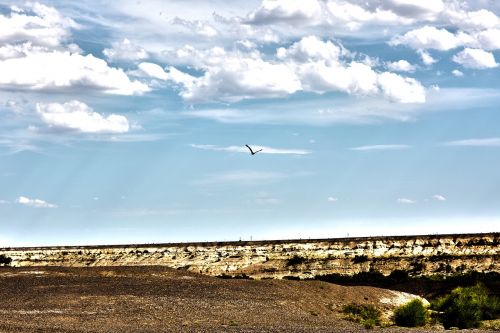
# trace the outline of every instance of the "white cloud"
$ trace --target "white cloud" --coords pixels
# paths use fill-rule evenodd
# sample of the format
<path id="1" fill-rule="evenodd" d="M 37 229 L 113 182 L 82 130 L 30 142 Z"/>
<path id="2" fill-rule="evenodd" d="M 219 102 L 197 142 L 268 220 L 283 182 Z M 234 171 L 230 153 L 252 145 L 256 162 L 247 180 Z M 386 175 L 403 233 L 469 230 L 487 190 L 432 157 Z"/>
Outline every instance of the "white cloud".
<path id="1" fill-rule="evenodd" d="M 37 112 L 45 123 L 52 127 L 75 130 L 84 133 L 123 133 L 128 131 L 130 126 L 127 118 L 121 115 L 112 114 L 105 117 L 98 113 L 93 111 L 89 106 L 82 102 L 74 100 L 63 104 L 55 103 L 37 103 Z"/>
<path id="2" fill-rule="evenodd" d="M 478 69 L 482 69 L 493 68 L 498 67 L 498 63 L 496 63 L 493 53 L 479 49 L 466 48 L 454 56 L 452 57 L 453 61 L 461 65 L 466 68 Z"/>
<path id="3" fill-rule="evenodd" d="M 147 62 L 143 62 L 138 65 L 138 67 L 145 75 L 156 79 L 165 80 L 169 79 L 169 75 L 164 71 L 162 67 L 156 64 Z"/>
<path id="4" fill-rule="evenodd" d="M 461 9 L 457 9 L 449 8 L 443 12 L 443 18 L 448 22 L 452 24 L 458 28 L 464 30 L 476 30 L 493 28 L 499 26 L 500 20 L 497 15 L 490 11 L 485 9 L 481 9 L 476 11 L 468 11 Z"/>
<path id="5" fill-rule="evenodd" d="M 331 203 L 336 202 L 338 201 L 338 198 L 334 197 L 328 197 L 327 200 L 329 202 L 333 202 Z"/>
<path id="6" fill-rule="evenodd" d="M 310 151 L 297 149 L 288 149 L 274 148 L 265 146 L 255 145 L 250 145 L 254 151 L 262 149 L 263 150 L 257 154 L 281 154 L 302 155 L 306 155 L 311 153 Z M 206 150 L 219 151 L 224 151 L 228 152 L 241 153 L 249 154 L 250 152 L 247 147 L 243 146 L 235 146 L 221 147 L 213 145 L 203 145 L 191 144 L 190 146 L 194 148 Z"/>
<path id="7" fill-rule="evenodd" d="M 422 61 L 425 65 L 429 66 L 437 62 L 427 51 L 423 50 L 418 50 L 418 54 L 420 55 Z"/>
<path id="8" fill-rule="evenodd" d="M 133 44 L 131 41 L 125 38 L 121 41 L 113 42 L 111 48 L 107 48 L 103 50 L 103 53 L 109 61 L 133 61 L 142 60 L 148 58 L 148 54 L 145 49 Z"/>
<path id="9" fill-rule="evenodd" d="M 467 42 L 469 42 L 473 39 L 468 35 L 462 32 L 454 34 L 445 29 L 441 29 L 431 26 L 424 26 L 424 27 L 409 31 L 403 35 L 393 37 L 390 42 L 391 45 L 405 45 L 417 50 L 426 49 L 434 49 L 444 51 L 456 48 L 463 45 Z"/>
<path id="10" fill-rule="evenodd" d="M 474 35 L 474 37 L 476 41 L 476 45 L 480 48 L 487 50 L 493 50 L 500 49 L 500 29 L 489 29 L 480 32 Z"/>
<path id="11" fill-rule="evenodd" d="M 324 41 L 314 36 L 306 36 L 286 48 L 281 47 L 276 50 L 276 59 L 264 59 L 260 53 L 254 50 L 245 53 L 240 51 L 229 52 L 222 48 L 214 48 L 204 51 L 200 51 L 192 47 L 187 47 L 169 55 L 180 61 L 196 66 L 204 71 L 203 75 L 195 77 L 170 66 L 168 73 L 169 79 L 180 87 L 180 95 L 184 100 L 195 103 L 213 101 L 233 102 L 253 98 L 280 97 L 292 94 L 299 91 L 313 92 L 321 94 L 330 91 L 338 91 L 361 96 L 380 94 L 395 102 L 404 103 L 425 103 L 425 90 L 419 82 L 411 78 L 406 78 L 390 72 L 377 73 L 368 65 L 354 61 L 346 62 L 339 58 L 349 56 L 350 52 L 329 41 Z"/>
<path id="12" fill-rule="evenodd" d="M 57 208 L 57 205 L 49 203 L 43 200 L 39 199 L 31 199 L 27 197 L 23 196 L 21 196 L 15 201 L 20 204 L 31 207 L 40 208 Z"/>
<path id="13" fill-rule="evenodd" d="M 172 24 L 178 25 L 182 26 L 199 35 L 206 37 L 214 37 L 218 35 L 217 30 L 211 25 L 207 22 L 202 21 L 198 20 L 187 20 L 176 17 L 172 20 Z"/>
<path id="14" fill-rule="evenodd" d="M 131 81 L 122 69 L 110 67 L 104 60 L 97 58 L 90 54 L 85 56 L 65 51 L 39 52 L 33 48 L 24 56 L 17 58 L 10 58 L 0 62 L 0 86 L 6 87 L 10 89 L 27 90 L 48 90 L 76 88 L 83 88 L 100 90 L 112 94 L 130 95 L 143 93 L 151 90 L 148 86 L 138 81 Z"/>
<path id="15" fill-rule="evenodd" d="M 434 199 L 438 201 L 445 201 L 447 200 L 444 196 L 440 195 L 434 195 L 433 198 Z"/>
<path id="16" fill-rule="evenodd" d="M 405 198 L 398 198 L 397 201 L 398 203 L 403 204 L 413 204 L 417 202 L 411 199 Z"/>
<path id="17" fill-rule="evenodd" d="M 450 141 L 445 143 L 446 146 L 461 146 L 482 147 L 500 147 L 500 138 L 493 137 L 495 138 L 478 138 L 462 140 Z"/>
<path id="18" fill-rule="evenodd" d="M 463 72 L 462 72 L 459 70 L 456 69 L 452 71 L 452 74 L 457 77 L 462 77 L 464 75 Z"/>
<path id="19" fill-rule="evenodd" d="M 245 49 L 250 50 L 257 48 L 257 44 L 247 39 L 243 40 L 239 40 L 235 42 L 236 45 Z"/>
<path id="20" fill-rule="evenodd" d="M 248 14 L 245 20 L 248 24 L 263 25 L 270 25 L 283 23 L 306 26 L 324 26 L 336 29 L 358 30 L 365 24 L 410 24 L 420 20 L 433 20 L 444 8 L 442 1 L 434 1 L 430 4 L 418 3 L 414 1 L 376 1 L 368 2 L 327 0 L 321 1 L 315 0 L 306 2 L 294 0 L 282 0 L 276 1 L 264 0 L 259 7 Z"/>
<path id="21" fill-rule="evenodd" d="M 385 72 L 378 75 L 378 83 L 383 94 L 391 100 L 396 102 L 405 103 L 424 103 L 426 100 L 426 95 L 424 87 L 422 86 L 420 82 L 412 78 L 406 78 L 390 72 Z"/>
<path id="22" fill-rule="evenodd" d="M 0 47 L 0 60 L 4 60 L 14 58 L 26 57 L 29 53 L 36 52 L 47 52 L 49 49 L 43 46 L 35 46 L 30 42 L 27 42 L 19 44 L 7 44 Z"/>
<path id="23" fill-rule="evenodd" d="M 346 0 L 318 0 L 303 2 L 295 0 L 263 0 L 259 6 L 248 14 L 245 19 L 246 23 L 256 25 L 269 25 L 290 24 L 308 27 L 325 27 L 336 32 L 340 30 L 357 30 L 370 25 L 415 25 L 419 23 L 431 23 L 455 27 L 461 30 L 477 30 L 498 27 L 499 19 L 493 12 L 483 9 L 475 11 L 466 11 L 466 4 L 461 4 L 454 1 L 435 0 L 431 1 L 405 0 L 378 0 L 368 1 Z"/>
<path id="24" fill-rule="evenodd" d="M 278 59 L 285 60 L 291 60 L 302 63 L 307 62 L 312 62 L 323 61 L 327 64 L 337 63 L 342 51 L 340 47 L 332 43 L 332 41 L 323 41 L 315 36 L 307 36 L 294 43 L 288 48 L 281 47 L 277 49 L 276 55 Z"/>
<path id="25" fill-rule="evenodd" d="M 399 61 L 388 63 L 388 68 L 393 71 L 408 72 L 413 72 L 416 70 L 416 66 L 413 65 L 408 62 L 409 61 L 403 60 L 399 60 Z"/>
<path id="26" fill-rule="evenodd" d="M 36 2 L 34 3 L 28 3 L 22 8 L 11 8 L 12 11 L 9 16 L 0 14 L 0 43 L 13 43 L 21 41 L 25 42 L 28 41 L 36 45 L 50 46 L 53 47 L 58 46 L 70 36 L 71 30 L 80 26 L 72 20 L 64 17 L 54 8 Z M 32 13 L 33 15 L 29 14 L 28 11 Z"/>
<path id="27" fill-rule="evenodd" d="M 383 150 L 399 150 L 412 148 L 412 146 L 406 145 L 396 144 L 393 144 L 389 145 L 372 145 L 362 146 L 350 148 L 350 150 L 359 151 Z"/>
<path id="28" fill-rule="evenodd" d="M 413 19 L 398 15 L 391 10 L 387 10 L 379 7 L 374 10 L 367 8 L 363 8 L 360 3 L 356 4 L 343 1 L 337 1 L 331 0 L 326 2 L 326 12 L 324 15 L 326 21 L 322 23 L 330 26 L 333 28 L 337 28 L 340 26 L 345 26 L 350 31 L 361 29 L 364 24 L 408 24 L 414 21 Z"/>
<path id="29" fill-rule="evenodd" d="M 199 77 L 194 77 L 188 81 L 184 79 L 189 77 L 186 73 L 179 79 L 180 75 L 174 75 L 182 73 L 171 66 L 169 72 L 173 74 L 169 78 L 175 83 L 181 86 L 180 96 L 187 101 L 196 103 L 216 100 L 228 102 L 235 102 L 240 100 L 258 97 L 277 97 L 289 95 L 301 89 L 301 84 L 295 73 L 290 68 L 283 64 L 267 62 L 259 58 L 247 57 L 243 55 L 228 55 L 223 57 L 223 61 L 212 66 L 209 66 L 203 76 Z M 218 58 L 213 61 L 219 62 Z"/>

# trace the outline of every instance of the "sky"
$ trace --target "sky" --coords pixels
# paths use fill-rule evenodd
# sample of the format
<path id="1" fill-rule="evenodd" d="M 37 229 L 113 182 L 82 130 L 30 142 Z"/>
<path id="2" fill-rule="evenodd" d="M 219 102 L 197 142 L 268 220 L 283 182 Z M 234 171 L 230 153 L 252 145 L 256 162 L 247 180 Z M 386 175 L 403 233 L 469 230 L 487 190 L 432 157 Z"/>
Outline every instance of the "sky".
<path id="1" fill-rule="evenodd" d="M 23 246 L 248 240 L 500 231 L 500 4 L 496 1 L 339 0 L 187 1 L 132 0 L 114 1 L 58 1 L 25 2 L 0 0 L 0 246 Z M 262 151 L 252 156 L 245 144 Z"/>

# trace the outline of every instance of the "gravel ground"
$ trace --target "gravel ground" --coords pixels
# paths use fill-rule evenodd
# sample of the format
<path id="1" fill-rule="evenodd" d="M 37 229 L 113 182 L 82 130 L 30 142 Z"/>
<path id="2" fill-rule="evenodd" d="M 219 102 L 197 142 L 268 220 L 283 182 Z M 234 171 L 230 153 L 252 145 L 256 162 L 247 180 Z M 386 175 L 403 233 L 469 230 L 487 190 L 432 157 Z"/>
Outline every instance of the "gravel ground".
<path id="1" fill-rule="evenodd" d="M 260 281 L 220 279 L 162 267 L 99 267 L 85 268 L 34 267 L 30 268 L 0 268 L 0 332 L 75 332 L 117 332 L 122 333 L 135 332 L 365 332 L 361 325 L 341 319 L 340 307 L 350 302 L 375 304 L 386 311 L 392 306 L 378 302 L 383 297 L 393 296 L 390 291 L 373 287 L 355 286 L 346 287 L 318 281 L 298 281 L 264 280 Z M 413 330 L 392 328 L 377 329 L 370 331 L 399 332 L 432 332 L 433 330 Z"/>

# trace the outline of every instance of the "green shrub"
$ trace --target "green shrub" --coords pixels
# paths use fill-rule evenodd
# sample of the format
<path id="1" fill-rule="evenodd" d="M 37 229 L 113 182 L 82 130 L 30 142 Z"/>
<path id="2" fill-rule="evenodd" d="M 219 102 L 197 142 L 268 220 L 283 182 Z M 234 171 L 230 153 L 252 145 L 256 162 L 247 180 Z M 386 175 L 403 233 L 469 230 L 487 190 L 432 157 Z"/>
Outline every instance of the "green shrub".
<path id="1" fill-rule="evenodd" d="M 0 265 L 7 266 L 9 266 L 11 264 L 12 260 L 12 258 L 8 257 L 3 254 L 0 254 Z"/>
<path id="2" fill-rule="evenodd" d="M 449 294 L 438 299 L 433 305 L 436 310 L 443 312 L 442 317 L 443 324 L 445 328 L 455 327 L 462 328 L 478 328 L 482 320 L 487 319 L 491 319 L 498 315 L 500 311 L 500 305 L 498 299 L 488 295 L 488 291 L 483 285 L 478 285 L 471 287 L 460 287 L 456 288 Z"/>
<path id="3" fill-rule="evenodd" d="M 416 327 L 423 326 L 427 323 L 428 319 L 428 315 L 427 310 L 423 303 L 420 299 L 415 299 L 403 305 L 402 305 L 395 309 L 394 314 L 394 319 L 397 326 L 410 327 Z"/>
<path id="4" fill-rule="evenodd" d="M 361 323 L 366 328 L 372 328 L 381 324 L 381 311 L 376 308 L 372 305 L 363 305 L 352 303 L 343 307 L 342 312 L 348 316 L 347 318 L 353 321 Z"/>

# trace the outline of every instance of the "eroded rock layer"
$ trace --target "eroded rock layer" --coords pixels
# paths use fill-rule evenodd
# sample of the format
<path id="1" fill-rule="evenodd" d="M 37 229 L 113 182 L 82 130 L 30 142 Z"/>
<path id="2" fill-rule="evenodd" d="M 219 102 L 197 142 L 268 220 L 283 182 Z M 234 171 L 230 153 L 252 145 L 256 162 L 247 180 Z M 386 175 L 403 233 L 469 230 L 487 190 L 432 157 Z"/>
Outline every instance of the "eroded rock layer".
<path id="1" fill-rule="evenodd" d="M 0 248 L 0 255 L 12 259 L 10 266 L 122 266 L 161 265 L 216 276 L 247 276 L 255 278 L 281 278 L 288 276 L 303 278 L 311 278 L 319 275 L 334 274 L 351 275 L 362 272 L 380 272 L 387 275 L 396 270 L 403 270 L 413 275 L 452 274 L 459 272 L 500 272 L 500 232 L 486 234 L 467 234 L 379 237 L 347 238 L 311 240 L 295 240 L 236 242 L 188 243 L 135 245 L 51 247 L 27 248 Z"/>

